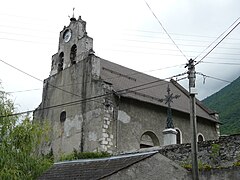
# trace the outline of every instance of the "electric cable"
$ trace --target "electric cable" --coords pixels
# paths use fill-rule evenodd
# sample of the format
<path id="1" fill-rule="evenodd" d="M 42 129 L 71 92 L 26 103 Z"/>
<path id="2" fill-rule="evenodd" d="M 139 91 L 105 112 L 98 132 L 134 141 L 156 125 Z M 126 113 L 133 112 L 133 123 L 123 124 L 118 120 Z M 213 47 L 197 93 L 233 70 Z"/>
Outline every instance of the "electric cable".
<path id="1" fill-rule="evenodd" d="M 37 88 L 35 89 L 29 89 L 14 91 L 7 91 L 4 93 L 10 94 L 17 93 L 26 92 L 35 91 L 42 90 L 42 88 Z M 2 90 L 2 92 L 3 92 L 3 91 Z"/>
<path id="2" fill-rule="evenodd" d="M 129 48 L 134 47 L 132 48 L 147 49 L 161 51 L 176 51 L 174 52 L 179 51 L 175 49 L 161 48 L 155 48 L 147 46 L 137 46 L 131 45 L 119 44 L 120 47 L 131 47 Z M 216 54 L 231 55 L 240 55 L 240 53 L 230 53 L 216 52 L 212 52 L 212 54 Z M 201 51 L 191 50 L 187 50 L 185 52 L 201 53 L 199 52 Z M 240 51 L 240 48 L 238 48 L 239 49 Z"/>
<path id="3" fill-rule="evenodd" d="M 105 94 L 94 96 L 69 102 L 56 105 L 50 106 L 43 108 L 38 108 L 38 109 L 21 112 L 7 115 L 3 116 L 0 116 L 0 118 L 6 117 L 15 116 L 23 114 L 30 113 L 34 111 L 39 111 L 47 109 L 59 107 L 64 106 L 75 105 L 84 102 L 94 101 L 96 99 L 104 97 L 109 95 L 116 94 L 118 95 L 125 94 L 133 92 L 132 88 L 133 89 L 138 88 L 148 85 L 149 85 L 160 82 L 164 82 L 161 84 L 160 84 L 152 86 L 139 89 L 133 90 L 136 91 L 141 91 L 141 90 L 150 88 L 167 84 L 168 82 L 163 80 L 171 79 L 175 77 L 178 77 L 186 74 L 187 73 L 182 73 L 177 75 L 175 75 L 164 79 L 158 79 L 154 81 L 150 82 L 135 86 L 119 90 L 114 92 L 110 92 Z M 181 80 L 180 78 L 179 80 Z M 98 103 L 100 103 L 99 101 Z"/>
<path id="4" fill-rule="evenodd" d="M 1 38 L 0 36 L 0 39 L 5 40 L 14 41 L 21 42 L 30 43 L 41 44 L 54 45 L 54 43 L 50 43 L 37 41 L 21 40 L 12 38 Z"/>
<path id="5" fill-rule="evenodd" d="M 204 74 L 199 72 L 196 72 L 196 74 L 203 76 L 205 78 L 209 78 L 213 79 L 224 82 L 231 83 L 231 81 L 226 80 L 219 78 L 207 75 Z"/>
<path id="6" fill-rule="evenodd" d="M 0 59 L 0 61 L 7 65 L 28 76 L 30 76 L 30 77 L 43 83 L 43 80 L 39 79 L 32 75 L 8 63 Z M 60 88 L 61 87 L 74 85 L 75 84 L 70 84 L 61 86 L 57 86 L 47 83 L 54 88 L 56 88 L 72 95 L 74 95 L 80 97 L 82 96 L 78 95 L 77 95 L 65 90 Z M 145 71 L 144 72 L 150 72 L 166 69 L 179 66 L 183 65 L 185 64 L 178 64 L 180 65 L 176 65 L 162 68 L 158 69 L 149 70 Z M 102 79 L 103 81 L 113 79 L 114 79 L 122 77 L 120 75 L 116 75 L 116 76 L 104 79 Z M 131 76 L 139 74 L 142 74 L 143 72 L 135 72 L 136 73 L 127 74 L 127 76 Z M 75 83 L 77 85 L 82 84 L 84 83 Z M 12 93 L 14 92 L 10 92 L 8 93 Z M 16 92 L 20 92 L 19 91 L 16 91 Z M 90 82 L 85 82 L 88 83 Z M 30 90 L 25 90 L 28 91 Z M 20 91 L 21 92 L 22 92 L 24 91 Z"/>
<path id="7" fill-rule="evenodd" d="M 30 77 L 43 83 L 44 83 L 44 81 L 26 72 L 10 64 L 6 62 L 1 59 L 0 60 L 0 61 L 9 66 L 22 73 Z M 80 97 L 79 95 L 73 93 L 60 88 L 56 86 L 49 83 L 47 84 L 57 89 L 69 94 Z"/>
<path id="8" fill-rule="evenodd" d="M 166 37 L 155 36 L 141 35 L 135 34 L 131 34 L 123 33 L 126 35 L 130 37 L 140 37 L 152 39 L 169 39 Z M 204 40 L 190 39 L 183 39 L 175 38 L 175 40 L 184 41 L 196 42 L 201 43 L 208 43 L 212 41 L 208 40 Z M 224 42 L 221 44 L 234 44 L 234 45 L 239 42 Z M 240 40 L 240 39 L 233 39 L 236 40 Z"/>
<path id="9" fill-rule="evenodd" d="M 178 54 L 171 54 L 165 53 L 167 54 L 159 53 L 155 52 L 157 53 L 144 52 L 146 53 L 142 52 L 134 51 L 125 50 L 121 50 L 107 49 L 108 51 L 121 52 L 132 53 L 136 54 L 134 53 L 139 54 L 139 53 L 144 54 L 150 54 L 154 55 L 155 53 L 155 55 L 170 56 L 182 56 Z M 222 59 L 227 60 L 225 59 L 234 60 L 238 61 L 240 59 L 236 58 L 224 57 L 225 58 L 219 57 L 214 57 L 210 56 L 206 58 L 215 59 Z"/>
<path id="10" fill-rule="evenodd" d="M 235 23 L 233 23 L 223 32 L 210 44 L 197 56 L 194 58 L 194 60 L 198 58 L 201 54 L 209 48 L 222 36 L 224 35 L 222 34 L 224 34 L 238 21 L 240 17 L 238 19 L 233 22 Z"/>
<path id="11" fill-rule="evenodd" d="M 226 65 L 239 66 L 240 64 L 240 63 L 230 63 L 218 62 L 204 61 L 200 62 L 203 63 L 213 64 L 222 65 Z"/>
<path id="12" fill-rule="evenodd" d="M 128 39 L 124 39 L 124 41 L 136 42 L 143 43 L 159 44 L 161 44 L 170 45 L 171 43 L 166 42 L 152 41 L 140 40 Z M 185 46 L 189 46 L 194 47 L 192 46 L 197 47 L 206 47 L 204 45 L 190 44 L 180 44 L 178 45 Z M 232 49 L 240 49 L 240 48 L 229 48 Z M 222 49 L 230 49 L 228 48 L 222 47 L 224 48 Z"/>
<path id="13" fill-rule="evenodd" d="M 240 24 L 240 22 L 239 22 L 224 36 L 211 50 L 202 57 L 199 61 L 195 63 L 195 66 L 198 64 L 206 57 L 221 43 L 235 28 Z M 240 17 L 238 18 L 239 20 L 240 18 Z"/>
<path id="14" fill-rule="evenodd" d="M 47 35 L 41 36 L 27 34 L 15 33 L 10 32 L 0 31 L 0 34 L 14 35 L 28 37 L 33 37 L 45 39 L 56 39 L 51 36 L 45 36 Z"/>
<path id="15" fill-rule="evenodd" d="M 156 19 L 162 28 L 168 36 L 173 43 L 184 57 L 188 60 L 188 59 L 184 53 L 182 51 L 171 37 L 160 21 L 153 11 L 149 5 L 146 1 L 147 0 L 144 0 L 149 9 L 152 13 L 153 15 Z"/>
<path id="16" fill-rule="evenodd" d="M 174 33 L 170 33 L 168 34 L 179 36 L 195 37 L 205 38 L 209 38 L 214 39 L 217 37 L 202 35 L 195 35 L 191 34 L 193 35 L 189 34 L 184 34 Z M 156 31 L 142 30 L 132 30 L 135 31 L 140 32 L 144 32 L 156 34 L 157 32 L 157 34 L 161 33 L 162 35 L 162 32 L 158 31 L 160 32 Z M 230 38 L 228 39 L 235 40 L 240 40 L 239 38 Z"/>

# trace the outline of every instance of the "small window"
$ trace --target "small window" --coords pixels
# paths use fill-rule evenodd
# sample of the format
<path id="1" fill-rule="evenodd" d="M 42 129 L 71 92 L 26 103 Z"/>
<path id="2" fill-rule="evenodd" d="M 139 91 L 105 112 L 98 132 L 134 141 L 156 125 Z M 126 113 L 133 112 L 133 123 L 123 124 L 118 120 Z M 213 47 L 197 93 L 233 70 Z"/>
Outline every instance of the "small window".
<path id="1" fill-rule="evenodd" d="M 176 138 L 176 144 L 181 144 L 182 142 L 181 131 L 178 129 L 174 129 L 177 131 Z"/>
<path id="2" fill-rule="evenodd" d="M 77 50 L 77 46 L 74 44 L 71 49 L 70 57 L 71 63 L 72 64 L 76 64 L 76 58 Z"/>
<path id="3" fill-rule="evenodd" d="M 205 141 L 204 137 L 200 132 L 197 137 L 197 141 L 200 142 Z"/>
<path id="4" fill-rule="evenodd" d="M 63 69 L 64 58 L 64 54 L 62 51 L 59 55 L 58 68 L 58 72 L 62 71 Z"/>
<path id="5" fill-rule="evenodd" d="M 62 111 L 60 115 L 60 121 L 61 123 L 65 122 L 66 118 L 66 111 Z"/>
<path id="6" fill-rule="evenodd" d="M 176 127 L 175 130 L 177 131 L 176 138 L 176 144 L 182 144 L 182 133 L 180 129 Z"/>

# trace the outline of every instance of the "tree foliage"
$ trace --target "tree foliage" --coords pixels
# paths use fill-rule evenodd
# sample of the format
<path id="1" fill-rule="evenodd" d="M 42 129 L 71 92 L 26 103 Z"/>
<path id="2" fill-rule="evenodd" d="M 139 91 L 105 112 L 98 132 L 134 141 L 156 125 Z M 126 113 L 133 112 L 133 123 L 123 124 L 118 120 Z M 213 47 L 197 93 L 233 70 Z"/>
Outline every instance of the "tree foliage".
<path id="1" fill-rule="evenodd" d="M 203 103 L 208 107 L 218 112 L 220 120 L 222 123 L 221 127 L 220 125 L 221 134 L 235 134 L 240 133 L 240 77 L 239 77 L 230 84 L 222 89 L 218 92 L 203 100 Z"/>
<path id="2" fill-rule="evenodd" d="M 5 92 L 0 91 L 0 179 L 7 180 L 24 179 L 36 179 L 38 176 L 52 165 L 52 159 L 48 157 L 38 154 L 37 150 L 42 140 L 47 138 L 45 136 L 49 126 L 40 124 L 36 122 L 33 123 L 28 117 L 22 118 L 20 121 L 19 116 L 13 116 L 14 110 L 14 105 Z"/>

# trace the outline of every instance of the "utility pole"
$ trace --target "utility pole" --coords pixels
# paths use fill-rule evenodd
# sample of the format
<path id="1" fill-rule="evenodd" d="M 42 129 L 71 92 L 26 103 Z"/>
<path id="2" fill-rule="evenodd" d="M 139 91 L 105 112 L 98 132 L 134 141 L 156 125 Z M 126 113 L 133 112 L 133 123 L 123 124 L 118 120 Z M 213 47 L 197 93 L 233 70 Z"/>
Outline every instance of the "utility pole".
<path id="1" fill-rule="evenodd" d="M 197 131 L 196 112 L 196 103 L 195 94 L 197 94 L 195 86 L 196 73 L 195 70 L 194 60 L 190 59 L 186 67 L 188 67 L 188 72 L 189 86 L 190 104 L 190 124 L 192 131 L 191 151 L 192 151 L 192 174 L 193 180 L 199 180 L 198 167 L 198 162 L 197 153 L 198 149 L 197 138 Z"/>

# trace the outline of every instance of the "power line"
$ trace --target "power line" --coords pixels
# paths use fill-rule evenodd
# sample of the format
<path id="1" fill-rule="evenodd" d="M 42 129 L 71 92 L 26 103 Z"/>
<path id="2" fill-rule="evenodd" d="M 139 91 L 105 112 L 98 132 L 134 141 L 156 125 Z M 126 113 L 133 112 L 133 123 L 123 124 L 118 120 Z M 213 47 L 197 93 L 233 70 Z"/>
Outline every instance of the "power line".
<path id="1" fill-rule="evenodd" d="M 130 39 L 123 39 L 124 41 L 128 41 L 132 42 L 130 41 L 135 42 L 145 43 L 160 44 L 170 44 L 168 45 L 172 44 L 167 42 L 153 41 L 140 40 Z M 190 44 L 180 44 L 178 45 L 185 46 L 189 46 L 194 47 L 192 46 L 197 47 L 206 47 L 204 45 Z M 240 48 L 227 48 L 221 47 L 224 49 L 240 49 Z"/>
<path id="2" fill-rule="evenodd" d="M 115 94 L 120 95 L 134 92 L 138 91 L 164 85 L 170 82 L 165 81 L 163 80 L 171 79 L 175 77 L 178 77 L 186 74 L 187 73 L 182 73 L 177 75 L 175 75 L 164 79 L 158 79 L 154 81 L 146 83 L 144 83 L 140 85 L 134 86 L 116 91 L 115 92 L 111 92 L 104 94 L 90 97 L 83 99 L 81 99 L 74 101 L 69 102 L 56 105 L 50 106 L 44 108 L 40 108 L 35 110 L 32 110 L 16 113 L 3 116 L 0 116 L 0 118 L 2 118 L 7 117 L 20 115 L 33 112 L 34 111 L 41 111 L 47 109 L 60 107 L 64 106 L 69 106 L 76 105 L 83 102 L 88 102 L 93 101 L 96 99 L 104 97 L 110 95 Z M 152 86 L 142 88 L 140 87 L 146 86 L 153 84 L 158 83 L 161 82 L 163 83 Z M 183 80 L 181 79 L 180 79 L 176 81 Z M 137 89 L 134 88 L 141 88 L 139 89 Z M 136 89 L 134 90 L 134 91 L 132 89 Z M 99 101 L 98 103 L 100 103 Z"/>
<path id="3" fill-rule="evenodd" d="M 31 31 L 40 32 L 50 33 L 53 34 L 54 33 L 55 35 L 55 32 L 53 31 L 49 31 L 37 29 L 33 29 L 24 27 L 13 26 L 3 25 L 0 24 L 0 27 L 2 27 L 14 29 L 19 29 Z"/>
<path id="4" fill-rule="evenodd" d="M 131 34 L 123 33 L 130 37 L 142 37 L 146 38 L 144 37 L 151 39 L 149 38 L 154 39 L 168 39 L 167 37 L 155 36 L 141 35 L 135 34 Z M 184 41 L 197 42 L 201 43 L 203 42 L 207 43 L 208 42 L 212 42 L 209 40 L 202 40 L 190 39 L 186 39 L 180 38 L 182 39 L 176 38 L 175 39 L 175 40 Z M 222 44 L 235 44 L 238 42 L 232 43 L 234 42 L 225 42 Z M 240 39 L 233 39 L 236 40 L 240 40 Z"/>
<path id="5" fill-rule="evenodd" d="M 238 65 L 236 66 L 240 65 L 240 63 L 231 63 L 219 62 L 203 61 L 201 63 L 215 64 L 224 65 Z M 14 91 L 10 91 L 4 92 L 8 94 L 17 93 L 26 92 L 33 91 L 42 90 L 42 88 L 38 88 L 36 89 L 30 89 L 22 90 Z M 157 71 L 165 69 L 167 69 L 180 66 L 184 65 L 186 64 L 178 64 L 180 65 L 176 65 L 162 68 L 158 69 L 155 69 L 144 71 L 143 72 L 150 72 Z M 74 84 L 68 84 L 61 86 L 56 86 L 59 87 L 64 87 L 69 86 L 83 84 L 81 83 L 76 83 Z M 119 75 L 114 77 L 104 79 L 102 80 L 115 79 L 120 77 Z M 125 74 L 129 76 L 134 75 L 141 73 L 143 73 L 141 72 L 135 72 L 137 73 Z M 88 83 L 90 82 L 85 82 Z"/>
<path id="6" fill-rule="evenodd" d="M 56 105 L 43 108 L 38 109 L 36 109 L 40 111 L 41 110 L 53 108 L 64 106 L 67 106 L 76 105 L 85 101 L 86 102 L 94 101 L 98 103 L 101 103 L 99 102 L 94 100 L 114 93 L 121 95 L 119 94 L 124 94 L 139 91 L 146 89 L 152 88 L 158 86 L 160 86 L 166 83 L 170 83 L 168 82 L 164 82 L 163 84 L 159 84 L 146 87 L 143 87 L 143 86 L 149 85 L 163 81 L 165 81 L 162 79 L 158 79 L 158 80 L 146 83 L 140 84 L 142 85 L 135 86 L 128 88 L 119 90 L 115 92 L 105 94 L 91 97 L 74 101 L 66 103 Z M 230 81 L 229 81 L 214 77 L 205 75 L 201 73 L 196 73 L 205 77 L 206 77 L 230 83 Z M 11 115 L 7 115 L 10 116 L 19 115 L 33 112 L 35 110 L 31 110 L 29 111 L 28 111 L 17 113 Z M 174 76 L 168 77 L 170 78 L 165 78 L 165 80 L 174 78 L 174 77 L 178 77 L 183 75 L 187 73 L 183 73 Z M 135 89 L 136 90 L 132 91 L 131 91 L 131 89 Z M 8 117 L 6 116 L 0 116 L 1 117 Z M 184 79 L 187 77 L 183 77 L 185 78 L 181 78 Z M 180 79 L 176 81 L 182 80 Z M 141 89 L 137 89 L 135 88 L 139 88 Z"/>
<path id="7" fill-rule="evenodd" d="M 219 78 L 207 75 L 204 74 L 199 72 L 196 72 L 196 74 L 203 76 L 204 79 L 209 78 L 213 79 L 224 82 L 231 83 L 231 81 L 226 80 Z"/>
<path id="8" fill-rule="evenodd" d="M 26 75 L 27 75 L 35 79 L 36 80 L 41 81 L 39 82 L 44 82 L 38 78 L 34 77 L 36 76 L 31 75 L 28 73 L 27 73 L 24 71 L 6 62 L 0 59 L 0 61 L 9 66 L 25 74 Z M 73 93 L 65 90 L 49 83 L 47 84 L 51 86 L 52 86 L 52 87 L 62 91 L 69 94 L 82 98 L 80 95 L 76 94 Z M 136 74 L 140 73 L 138 72 L 136 73 L 134 74 Z M 94 101 L 98 103 L 100 102 Z M 112 79 L 111 77 L 110 79 Z"/>
<path id="9" fill-rule="evenodd" d="M 36 88 L 38 89 L 28 89 L 15 91 L 7 91 L 4 93 L 11 94 L 16 93 L 27 92 L 34 91 L 43 90 L 40 88 Z"/>
<path id="10" fill-rule="evenodd" d="M 37 17 L 32 17 L 32 15 L 30 16 L 22 16 L 10 14 L 2 13 L 0 13 L 0 15 L 12 17 L 14 17 L 14 19 L 17 18 L 22 18 L 20 19 L 24 18 L 30 20 L 32 20 L 37 21 L 35 20 L 40 21 L 38 20 L 43 21 L 45 22 L 48 21 L 50 22 L 48 17 L 48 19 L 45 19 Z"/>
<path id="11" fill-rule="evenodd" d="M 208 56 L 208 54 L 210 54 L 223 40 L 237 27 L 240 23 L 239 21 L 224 37 L 211 49 L 206 55 L 205 55 L 197 62 L 196 62 L 195 66 L 201 62 L 204 58 Z M 240 18 L 240 17 L 237 19 L 238 21 Z"/>
<path id="12" fill-rule="evenodd" d="M 0 61 L 9 66 L 22 73 L 30 77 L 43 83 L 44 82 L 40 79 L 22 70 L 6 62 L 1 59 L 0 60 Z M 80 97 L 79 95 L 73 93 L 60 88 L 56 86 L 49 83 L 48 82 L 49 85 L 57 89 L 69 94 Z"/>
<path id="13" fill-rule="evenodd" d="M 174 52 L 179 51 L 175 49 L 161 48 L 155 48 L 147 46 L 141 46 L 131 45 L 123 44 L 119 44 L 120 48 L 121 46 L 124 47 L 130 47 L 142 49 L 145 48 L 143 49 L 148 49 L 164 51 L 176 51 Z M 240 55 L 240 53 L 223 53 L 215 52 L 211 54 L 220 54 L 235 55 Z M 200 51 L 187 50 L 184 52 L 189 52 L 200 53 Z M 240 48 L 238 48 L 239 49 L 240 51 Z M 202 45 L 201 47 L 203 47 Z"/>
<path id="14" fill-rule="evenodd" d="M 186 34 L 174 33 L 170 33 L 168 34 L 179 36 L 195 37 L 205 38 L 209 38 L 214 39 L 217 37 L 202 35 L 195 35 L 197 34 L 193 35 L 194 34 L 190 35 L 192 34 Z M 157 32 L 157 34 L 161 33 L 162 35 L 162 32 L 158 31 L 160 32 L 156 31 L 142 30 L 134 30 L 132 31 L 144 32 L 156 34 Z M 235 40 L 240 40 L 239 38 L 230 38 L 228 39 Z"/>
<path id="15" fill-rule="evenodd" d="M 235 21 L 233 21 L 235 22 L 231 24 L 228 29 L 227 29 L 223 32 L 210 44 L 197 56 L 193 59 L 197 59 L 202 53 L 213 45 L 220 37 L 224 34 L 237 22 L 239 18 Z"/>
<path id="16" fill-rule="evenodd" d="M 1 38 L 0 36 L 0 39 L 4 40 L 15 41 L 22 42 L 31 43 L 44 44 L 52 45 L 55 43 L 49 43 L 37 41 L 35 41 L 23 40 L 11 38 Z"/>
<path id="17" fill-rule="evenodd" d="M 174 54 L 166 53 L 166 54 L 155 52 L 157 53 L 149 52 L 141 52 L 137 51 L 123 50 L 107 49 L 104 50 L 110 51 L 121 52 L 129 53 L 140 54 L 138 53 L 145 54 L 159 55 L 166 56 L 182 56 L 178 54 Z M 239 60 L 238 58 L 234 58 L 224 57 L 225 58 L 219 57 L 210 57 L 212 56 L 206 58 L 215 59 L 222 59 L 227 60 L 225 59 L 234 60 L 238 61 Z"/>
<path id="18" fill-rule="evenodd" d="M 170 66 L 162 68 L 157 69 L 147 70 L 142 72 L 138 72 L 127 74 L 125 75 L 130 76 L 131 76 L 143 73 L 144 72 L 151 72 L 167 69 L 180 66 L 184 65 L 186 64 L 180 64 L 178 65 Z M 31 74 L 24 72 L 26 71 L 21 70 L 10 64 L 0 59 L 0 61 L 1 61 L 5 64 L 19 71 L 24 74 L 33 78 L 41 82 L 44 82 L 38 78 L 34 77 L 36 76 L 30 75 Z M 21 90 L 17 91 L 7 92 L 5 93 L 11 93 L 24 92 L 29 91 L 42 90 L 40 89 L 29 89 L 25 90 Z M 49 85 L 52 86 L 54 88 L 66 87 L 67 86 L 83 84 L 84 83 L 76 83 L 74 84 L 69 84 L 61 86 L 57 86 Z M 120 75 L 116 75 L 116 76 L 110 78 L 102 79 L 103 81 L 113 79 L 119 78 L 121 77 Z M 87 82 L 85 83 L 87 83 L 91 82 L 89 81 Z M 80 77 L 82 77 L 81 75 Z"/>
<path id="19" fill-rule="evenodd" d="M 15 33 L 10 32 L 0 31 L 1 34 L 13 35 L 22 36 L 29 37 L 33 37 L 45 39 L 56 39 L 51 36 L 39 36 L 27 34 Z"/>
<path id="20" fill-rule="evenodd" d="M 34 76 L 16 67 L 8 63 L 1 59 L 0 60 L 1 62 L 7 65 L 20 72 L 32 78 L 41 82 L 43 82 L 41 79 L 37 78 Z"/>
<path id="21" fill-rule="evenodd" d="M 54 39 L 53 37 L 39 36 L 26 34 L 16 33 L 1 31 L 0 32 L 1 34 L 18 35 L 18 36 L 33 37 L 39 38 L 50 39 Z M 180 39 L 176 38 L 175 40 L 185 41 L 196 42 L 210 42 L 206 40 L 202 40 L 188 39 Z M 166 37 L 161 37 L 151 36 L 143 35 L 129 34 L 132 35 L 142 37 L 157 38 L 161 38 L 161 39 L 165 38 L 166 40 Z M 10 38 L 9 38 L 4 37 L 0 39 L 11 40 L 13 40 L 25 42 L 30 42 L 28 41 L 22 40 Z M 222 44 L 234 44 L 236 43 L 230 42 L 225 42 Z M 240 40 L 240 39 L 236 39 L 230 38 L 228 39 L 239 40 Z M 32 42 L 36 42 L 34 41 L 29 41 Z M 54 44 L 52 43 L 48 42 L 50 43 L 49 44 Z M 216 41 L 215 39 L 214 43 Z M 187 36 L 186 34 L 185 36 Z M 148 42 L 150 42 L 149 40 Z M 37 41 L 36 43 L 38 43 Z M 39 43 L 41 43 L 40 41 Z M 49 43 L 45 43 L 47 44 Z"/>
<path id="22" fill-rule="evenodd" d="M 218 62 L 204 61 L 200 62 L 202 63 L 215 64 L 224 65 L 228 65 L 239 66 L 240 64 L 240 63 L 230 63 Z"/>
<path id="23" fill-rule="evenodd" d="M 186 56 L 181 50 L 175 42 L 171 37 L 160 21 L 153 11 L 149 5 L 146 1 L 147 0 L 144 0 L 149 9 L 152 13 L 153 15 L 156 19 L 162 28 L 168 36 L 173 43 L 184 57 L 188 60 L 188 58 Z"/>

